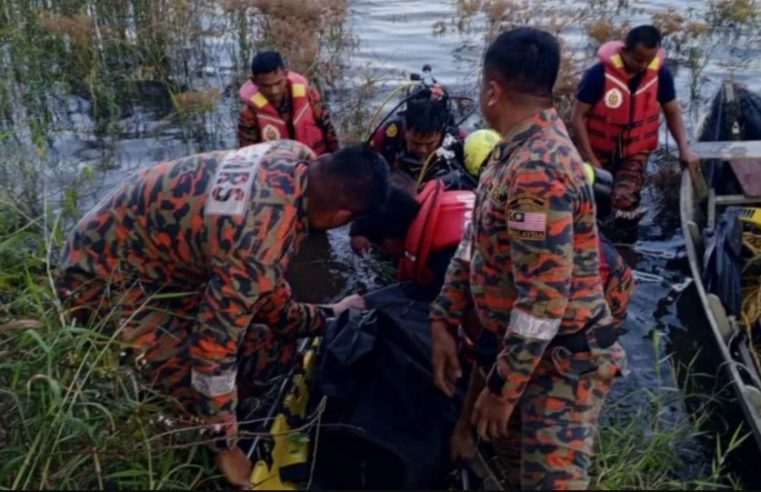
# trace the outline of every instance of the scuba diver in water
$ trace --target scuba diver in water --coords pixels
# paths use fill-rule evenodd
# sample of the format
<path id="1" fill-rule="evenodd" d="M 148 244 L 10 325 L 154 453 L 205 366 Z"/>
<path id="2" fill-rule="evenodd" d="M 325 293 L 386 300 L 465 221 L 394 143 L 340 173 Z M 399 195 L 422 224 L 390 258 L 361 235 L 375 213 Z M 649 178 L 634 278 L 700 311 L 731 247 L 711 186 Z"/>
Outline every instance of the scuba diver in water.
<path id="1" fill-rule="evenodd" d="M 472 212 L 474 201 L 473 190 L 448 189 L 446 181 L 435 179 L 426 182 L 418 195 L 417 182 L 406 173 L 392 176 L 392 184 L 388 200 L 377 212 L 360 217 L 353 222 L 350 229 L 350 244 L 354 252 L 359 254 L 373 248 L 382 256 L 389 258 L 400 258 L 399 280 L 412 281 L 421 287 L 431 287 L 437 290 L 441 287 L 446 269 L 463 233 L 463 222 Z M 500 138 L 498 133 L 490 129 L 481 129 L 473 132 L 465 139 L 463 160 L 470 175 L 477 179 L 492 150 Z M 421 259 L 416 262 L 409 262 L 412 257 Z"/>
<path id="2" fill-rule="evenodd" d="M 477 182 L 464 168 L 463 141 L 466 135 L 458 126 L 453 116 L 452 99 L 443 86 L 430 76 L 430 67 L 426 65 L 420 83 L 414 86 L 403 101 L 405 109 L 378 127 L 371 136 L 370 145 L 382 154 L 396 172 L 410 175 L 419 185 L 432 179 L 441 179 L 448 189 L 473 189 Z M 385 119 L 393 115 L 394 108 Z M 413 76 L 413 80 L 417 80 L 418 76 Z"/>
<path id="3" fill-rule="evenodd" d="M 414 182 L 408 178 L 392 183 L 386 203 L 375 212 L 361 216 L 352 222 L 350 229 L 350 246 L 355 253 L 362 254 L 373 248 L 383 257 L 398 260 L 398 280 L 414 282 L 418 287 L 438 291 L 443 283 L 448 264 L 455 254 L 467 222 L 472 215 L 476 196 L 472 190 L 448 190 L 440 180 L 429 181 L 419 194 L 415 194 Z M 633 286 L 632 272 L 611 242 L 599 233 L 600 274 L 603 280 L 605 296 L 617 326 L 621 326 L 625 317 Z M 611 173 L 588 164 L 584 164 L 587 180 L 593 188 L 598 222 L 611 214 L 612 206 L 611 192 L 613 181 Z M 479 130 L 470 135 L 481 141 L 479 146 L 465 144 L 466 160 L 481 157 L 481 168 L 490 155 L 489 135 L 479 136 L 479 132 L 491 132 L 491 130 Z"/>

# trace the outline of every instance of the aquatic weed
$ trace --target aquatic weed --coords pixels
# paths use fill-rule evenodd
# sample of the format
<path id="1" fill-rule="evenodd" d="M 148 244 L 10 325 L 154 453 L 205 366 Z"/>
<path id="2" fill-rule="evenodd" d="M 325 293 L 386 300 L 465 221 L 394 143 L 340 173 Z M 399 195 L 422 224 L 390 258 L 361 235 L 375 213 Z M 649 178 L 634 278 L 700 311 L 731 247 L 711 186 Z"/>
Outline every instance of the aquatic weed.
<path id="1" fill-rule="evenodd" d="M 738 489 L 742 488 L 739 478 L 727 470 L 729 456 L 738 451 L 750 435 L 739 427 L 731 431 L 727 440 L 711 432 L 711 421 L 721 403 L 721 388 L 705 391 L 701 380 L 716 380 L 709 375 L 700 373 L 695 369 L 699 353 L 685 364 L 678 364 L 669 357 L 655 362 L 657 383 L 654 388 L 633 390 L 615 399 L 608 398 L 600 426 L 592 472 L 592 488 L 607 490 L 633 490 Z M 660 370 L 664 365 L 673 371 L 668 381 L 680 381 L 682 389 L 663 380 Z M 696 444 L 713 439 L 715 448 L 712 456 L 698 456 L 708 448 Z M 657 355 L 661 352 L 659 336 L 653 338 L 653 349 Z M 711 463 L 700 466 L 695 463 Z"/>

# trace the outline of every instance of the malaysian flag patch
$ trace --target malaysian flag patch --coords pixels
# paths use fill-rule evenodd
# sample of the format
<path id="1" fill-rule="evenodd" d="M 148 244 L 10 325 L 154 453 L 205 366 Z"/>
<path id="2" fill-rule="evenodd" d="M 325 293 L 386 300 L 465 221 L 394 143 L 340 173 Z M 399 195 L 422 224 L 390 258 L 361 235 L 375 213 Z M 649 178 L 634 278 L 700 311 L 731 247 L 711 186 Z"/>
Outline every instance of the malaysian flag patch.
<path id="1" fill-rule="evenodd" d="M 509 212 L 508 223 L 508 229 L 510 237 L 519 239 L 532 240 L 544 240 L 546 235 L 547 212 L 541 211 L 531 211 L 513 210 Z"/>

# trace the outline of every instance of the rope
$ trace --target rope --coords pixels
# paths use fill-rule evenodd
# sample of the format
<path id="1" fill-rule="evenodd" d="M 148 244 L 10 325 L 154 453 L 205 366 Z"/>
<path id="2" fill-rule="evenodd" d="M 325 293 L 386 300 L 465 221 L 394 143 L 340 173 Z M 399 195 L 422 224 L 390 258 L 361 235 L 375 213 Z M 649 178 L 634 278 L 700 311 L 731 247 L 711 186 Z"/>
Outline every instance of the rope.
<path id="1" fill-rule="evenodd" d="M 423 165 L 417 180 L 417 188 L 420 188 L 425 177 L 428 172 L 428 168 L 436 155 L 435 151 L 428 156 Z"/>
<path id="2" fill-rule="evenodd" d="M 369 140 L 371 140 L 380 126 L 383 124 L 388 117 L 392 115 L 401 104 L 397 105 L 392 111 L 387 114 L 380 124 L 376 125 L 376 123 L 382 111 L 392 98 L 402 91 L 421 82 L 419 81 L 403 81 L 386 96 L 370 120 L 370 124 L 367 126 L 372 130 L 369 136 Z M 409 98 L 405 98 L 402 102 L 403 103 Z"/>

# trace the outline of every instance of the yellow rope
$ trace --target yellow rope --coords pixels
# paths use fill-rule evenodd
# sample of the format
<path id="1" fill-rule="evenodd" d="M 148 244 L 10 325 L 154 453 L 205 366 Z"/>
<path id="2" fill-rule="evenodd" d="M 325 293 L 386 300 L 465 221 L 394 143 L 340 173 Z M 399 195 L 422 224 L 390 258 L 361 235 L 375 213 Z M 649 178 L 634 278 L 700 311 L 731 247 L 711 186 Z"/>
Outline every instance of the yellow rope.
<path id="1" fill-rule="evenodd" d="M 427 157 L 423 165 L 417 180 L 417 187 L 420 188 L 425 177 L 428 172 L 428 168 L 432 161 L 435 156 L 436 152 L 434 151 Z"/>

